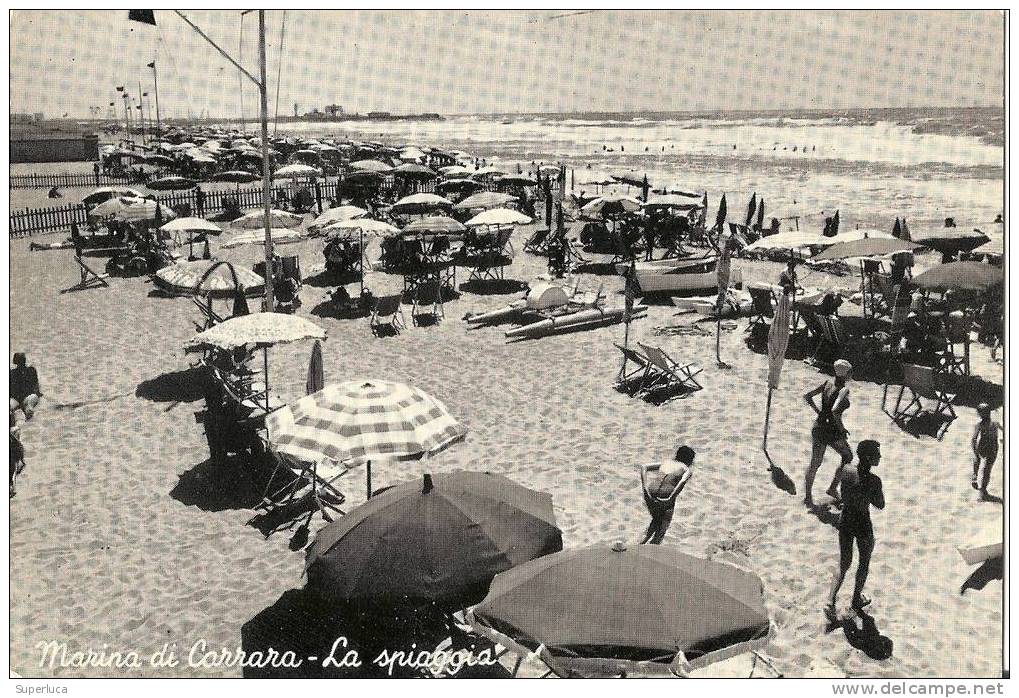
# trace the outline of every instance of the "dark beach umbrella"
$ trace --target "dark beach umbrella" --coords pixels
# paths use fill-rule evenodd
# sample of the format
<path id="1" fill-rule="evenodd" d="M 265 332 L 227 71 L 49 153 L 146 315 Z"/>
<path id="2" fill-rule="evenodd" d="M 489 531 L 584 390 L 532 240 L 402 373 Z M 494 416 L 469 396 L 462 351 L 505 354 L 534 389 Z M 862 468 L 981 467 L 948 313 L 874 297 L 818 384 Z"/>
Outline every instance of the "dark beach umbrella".
<path id="1" fill-rule="evenodd" d="M 763 226 L 765 213 L 765 203 L 763 197 L 762 197 L 759 203 L 757 211 L 757 226 L 759 230 L 763 230 Z"/>
<path id="2" fill-rule="evenodd" d="M 158 191 L 167 190 L 185 190 L 194 188 L 197 184 L 194 180 L 178 176 L 171 176 L 152 181 L 146 184 L 147 188 Z"/>
<path id="3" fill-rule="evenodd" d="M 410 180 L 426 181 L 437 177 L 437 173 L 426 166 L 414 163 L 406 163 L 393 169 L 393 176 Z"/>
<path id="4" fill-rule="evenodd" d="M 233 170 L 215 174 L 210 181 L 219 182 L 242 183 L 250 183 L 261 179 L 261 176 L 249 172 L 238 170 Z"/>
<path id="5" fill-rule="evenodd" d="M 839 230 L 840 224 L 840 215 L 839 210 L 836 210 L 835 214 L 832 221 L 832 236 L 837 235 Z"/>
<path id="6" fill-rule="evenodd" d="M 535 186 L 539 183 L 534 179 L 526 175 L 520 174 L 510 174 L 499 177 L 496 181 L 498 185 L 517 186 Z"/>
<path id="7" fill-rule="evenodd" d="M 494 576 L 522 563 L 562 550 L 562 534 L 555 521 L 551 495 L 523 487 L 502 476 L 476 472 L 458 472 L 425 477 L 382 491 L 361 506 L 320 530 L 307 555 L 308 586 L 319 595 L 336 603 L 401 601 L 406 599 L 435 602 L 452 609 L 461 608 L 482 598 Z"/>
<path id="8" fill-rule="evenodd" d="M 893 237 L 901 239 L 902 237 L 902 232 L 900 220 L 896 216 L 892 232 Z"/>
<path id="9" fill-rule="evenodd" d="M 726 564 L 695 558 L 669 546 L 639 545 L 628 547 L 618 544 L 571 549 L 527 562 L 497 576 L 484 599 L 471 611 L 472 623 L 483 635 L 488 628 L 533 651 L 543 644 L 548 658 L 566 675 L 611 674 L 629 670 L 635 662 L 651 662 L 683 672 L 765 645 L 772 626 L 764 603 L 762 582 L 757 575 Z"/>
<path id="10" fill-rule="evenodd" d="M 921 247 L 921 245 L 898 239 L 880 238 L 865 238 L 836 244 L 810 259 L 818 261 L 843 259 L 857 257 L 869 257 L 882 256 L 904 251 L 910 251 Z"/>
<path id="11" fill-rule="evenodd" d="M 937 232 L 917 237 L 914 241 L 925 247 L 938 251 L 945 255 L 954 255 L 960 252 L 968 252 L 991 240 L 988 236 L 978 231 L 967 232 L 956 229 L 939 229 Z"/>
<path id="12" fill-rule="evenodd" d="M 168 156 L 156 154 L 152 154 L 145 157 L 146 164 L 165 166 L 174 165 L 174 160 Z"/>
<path id="13" fill-rule="evenodd" d="M 745 226 L 749 227 L 753 220 L 754 215 L 756 208 L 757 199 L 756 198 L 756 193 L 754 192 L 748 206 L 748 209 L 745 221 Z"/>
<path id="14" fill-rule="evenodd" d="M 986 291 L 1003 283 L 1003 272 L 1001 268 L 978 262 L 964 261 L 938 265 L 913 278 L 913 283 L 921 289 L 942 291 L 947 290 Z"/>
<path id="15" fill-rule="evenodd" d="M 720 200 L 720 202 L 716 217 L 715 228 L 720 233 L 723 229 L 727 214 L 727 204 L 725 194 L 723 194 Z"/>

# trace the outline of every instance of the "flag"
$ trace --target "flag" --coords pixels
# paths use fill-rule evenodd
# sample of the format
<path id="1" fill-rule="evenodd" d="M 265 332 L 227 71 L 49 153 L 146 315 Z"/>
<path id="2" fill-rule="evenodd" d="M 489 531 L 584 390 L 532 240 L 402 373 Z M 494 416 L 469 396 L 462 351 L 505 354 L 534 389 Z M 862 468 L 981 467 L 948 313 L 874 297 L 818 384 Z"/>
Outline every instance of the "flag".
<path id="1" fill-rule="evenodd" d="M 790 307 L 792 302 L 792 294 L 782 293 L 779 299 L 769 331 L 768 344 L 769 369 L 768 382 L 769 389 L 774 389 L 778 387 L 784 360 L 785 353 L 788 346 L 789 338 Z"/>
<path id="2" fill-rule="evenodd" d="M 155 61 L 151 61 L 153 62 L 147 64 L 146 67 L 150 68 L 155 69 Z"/>
<path id="3" fill-rule="evenodd" d="M 129 10 L 128 20 L 156 26 L 156 22 L 153 10 Z"/>

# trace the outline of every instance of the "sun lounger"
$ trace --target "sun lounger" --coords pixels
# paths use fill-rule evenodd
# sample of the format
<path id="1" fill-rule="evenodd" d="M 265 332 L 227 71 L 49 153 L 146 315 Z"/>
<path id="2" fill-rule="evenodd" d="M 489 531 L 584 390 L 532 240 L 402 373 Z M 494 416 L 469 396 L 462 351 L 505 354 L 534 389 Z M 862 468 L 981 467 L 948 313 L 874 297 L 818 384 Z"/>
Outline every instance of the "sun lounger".
<path id="1" fill-rule="evenodd" d="M 533 233 L 530 238 L 524 242 L 523 251 L 537 255 L 547 255 L 547 246 L 550 228 L 537 228 Z"/>
<path id="2" fill-rule="evenodd" d="M 615 386 L 618 390 L 622 390 L 632 397 L 645 392 L 647 386 L 654 383 L 658 378 L 658 371 L 643 353 L 636 349 L 614 344 L 624 356 L 624 363 L 617 375 Z"/>
<path id="3" fill-rule="evenodd" d="M 80 277 L 80 282 L 60 292 L 64 293 L 83 290 L 90 288 L 109 287 L 107 280 L 110 274 L 98 274 L 87 265 L 83 261 L 79 256 L 75 255 L 74 259 L 79 267 Z"/>
<path id="4" fill-rule="evenodd" d="M 933 368 L 902 363 L 903 384 L 900 390 L 892 416 L 893 420 L 901 425 L 923 414 L 947 418 L 937 435 L 940 440 L 949 422 L 957 417 L 952 404 L 957 396 L 945 392 L 939 384 L 938 377 Z M 910 392 L 910 401 L 903 406 L 901 403 L 906 390 Z M 924 407 L 923 399 L 933 403 L 933 407 Z"/>
<path id="5" fill-rule="evenodd" d="M 275 467 L 267 483 L 263 498 L 259 506 L 267 511 L 285 508 L 302 497 L 311 497 L 325 520 L 332 522 L 330 510 L 342 516 L 345 512 L 338 506 L 345 501 L 345 496 L 336 486 L 335 482 L 350 471 L 349 467 L 326 460 L 321 463 L 302 462 L 286 453 L 269 451 L 275 462 Z M 281 470 L 286 470 L 291 480 L 273 491 L 273 484 Z M 306 487 L 308 492 L 299 496 Z"/>
<path id="6" fill-rule="evenodd" d="M 660 348 L 638 343 L 651 365 L 657 370 L 657 374 L 646 388 L 645 393 L 654 391 L 675 390 L 679 391 L 675 398 L 684 398 L 691 392 L 700 390 L 704 387 L 696 381 L 696 376 L 704 370 L 695 363 L 680 364 L 671 358 Z"/>
<path id="7" fill-rule="evenodd" d="M 770 320 L 774 318 L 773 295 L 769 289 L 751 286 L 748 288 L 751 298 L 751 314 L 749 323 L 745 331 L 751 333 L 752 336 L 763 329 L 765 333 L 770 326 Z"/>
<path id="8" fill-rule="evenodd" d="M 377 297 L 374 303 L 370 320 L 370 326 L 373 333 L 378 336 L 380 327 L 390 326 L 394 333 L 398 333 L 405 325 L 401 306 L 403 298 L 402 294 L 389 296 Z"/>

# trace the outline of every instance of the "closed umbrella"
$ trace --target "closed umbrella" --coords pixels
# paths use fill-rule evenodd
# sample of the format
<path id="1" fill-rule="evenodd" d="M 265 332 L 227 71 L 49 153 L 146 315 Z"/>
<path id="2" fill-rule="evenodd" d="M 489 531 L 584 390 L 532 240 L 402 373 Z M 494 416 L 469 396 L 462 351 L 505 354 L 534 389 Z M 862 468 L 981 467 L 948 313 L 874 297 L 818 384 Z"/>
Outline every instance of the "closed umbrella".
<path id="1" fill-rule="evenodd" d="M 495 226 L 516 225 L 526 225 L 532 223 L 533 219 L 518 211 L 512 209 L 500 208 L 488 210 L 478 214 L 467 221 L 464 225 L 471 226 L 482 226 L 491 225 Z"/>
<path id="2" fill-rule="evenodd" d="M 745 226 L 748 227 L 751 225 L 757 205 L 756 192 L 754 192 L 748 206 L 748 209 L 745 222 Z"/>
<path id="3" fill-rule="evenodd" d="M 1003 283 L 1003 272 L 1002 268 L 979 262 L 963 261 L 938 265 L 913 278 L 913 284 L 922 289 L 942 291 L 946 290 L 987 291 Z"/>
<path id="4" fill-rule="evenodd" d="M 147 188 L 158 191 L 165 190 L 185 190 L 194 188 L 197 183 L 193 180 L 188 178 L 177 176 L 170 176 L 154 180 L 146 184 Z"/>
<path id="5" fill-rule="evenodd" d="M 517 197 L 505 193 L 482 191 L 468 197 L 454 205 L 455 210 L 463 210 L 486 209 L 502 207 L 509 203 L 517 200 Z"/>
<path id="6" fill-rule="evenodd" d="M 336 602 L 432 602 L 453 611 L 482 599 L 495 575 L 520 564 L 562 550 L 562 534 L 555 521 L 551 495 L 527 489 L 502 476 L 477 472 L 457 472 L 446 475 L 425 475 L 419 480 L 394 486 L 321 530 L 307 553 L 308 587 L 326 600 Z"/>
<path id="7" fill-rule="evenodd" d="M 726 220 L 727 212 L 726 196 L 723 194 L 720 200 L 719 207 L 716 215 L 716 219 L 714 229 L 720 234 L 724 228 L 724 224 Z"/>
<path id="8" fill-rule="evenodd" d="M 902 238 L 901 225 L 900 220 L 896 216 L 892 232 L 893 237 L 898 238 Z"/>
<path id="9" fill-rule="evenodd" d="M 468 618 L 475 630 L 504 645 L 534 652 L 560 675 L 579 676 L 616 675 L 633 671 L 663 674 L 670 672 L 681 674 L 768 644 L 772 625 L 764 601 L 761 578 L 731 565 L 692 557 L 671 546 L 615 544 L 569 549 L 526 562 L 496 576 L 485 599 L 469 611 Z"/>
<path id="10" fill-rule="evenodd" d="M 313 346 L 308 369 L 308 373 L 306 383 L 306 394 L 310 395 L 319 391 L 325 387 L 323 361 L 321 345 L 320 341 L 316 340 Z"/>
<path id="11" fill-rule="evenodd" d="M 757 226 L 758 230 L 763 230 L 764 228 L 765 204 L 763 196 L 758 204 L 757 213 Z"/>
<path id="12" fill-rule="evenodd" d="M 414 214 L 432 212 L 441 209 L 447 209 L 453 206 L 453 202 L 439 195 L 428 193 L 418 193 L 404 197 L 391 206 L 391 212 L 397 214 Z"/>
<path id="13" fill-rule="evenodd" d="M 716 363 L 721 368 L 729 368 L 727 364 L 720 359 L 720 330 L 723 307 L 731 275 L 731 246 L 727 240 L 722 249 L 716 268 L 717 276 L 718 294 L 716 302 Z"/>
<path id="14" fill-rule="evenodd" d="M 782 293 L 777 304 L 769 331 L 768 340 L 769 371 L 768 378 L 768 392 L 763 444 L 763 450 L 767 453 L 767 440 L 770 417 L 770 409 L 773 391 L 778 387 L 786 351 L 788 346 L 790 329 L 789 325 L 792 300 L 792 293 Z"/>
<path id="15" fill-rule="evenodd" d="M 287 228 L 298 227 L 302 224 L 303 220 L 301 216 L 277 209 L 271 209 L 270 214 L 270 226 L 273 228 Z M 265 215 L 262 210 L 243 215 L 232 222 L 234 228 L 249 229 L 256 229 L 260 230 L 264 229 L 265 223 Z"/>
<path id="16" fill-rule="evenodd" d="M 367 492 L 371 496 L 371 458 L 415 458 L 440 451 L 464 437 L 467 429 L 451 416 L 442 402 L 414 387 L 399 383 L 374 380 L 360 380 L 331 385 L 270 415 L 267 421 L 270 439 L 277 449 L 305 461 L 316 462 L 324 457 L 337 462 L 366 462 Z"/>
<path id="17" fill-rule="evenodd" d="M 228 249 L 248 244 L 265 244 L 265 235 L 263 230 L 246 230 L 236 234 L 221 244 L 221 248 Z M 286 228 L 271 228 L 272 244 L 286 244 L 299 242 L 307 239 L 306 235 L 301 232 Z"/>
<path id="18" fill-rule="evenodd" d="M 155 275 L 154 282 L 163 289 L 175 293 L 222 298 L 232 298 L 239 290 L 250 296 L 257 296 L 263 293 L 264 278 L 243 267 L 236 267 L 229 262 L 215 260 L 198 260 L 177 263 L 158 270 Z"/>

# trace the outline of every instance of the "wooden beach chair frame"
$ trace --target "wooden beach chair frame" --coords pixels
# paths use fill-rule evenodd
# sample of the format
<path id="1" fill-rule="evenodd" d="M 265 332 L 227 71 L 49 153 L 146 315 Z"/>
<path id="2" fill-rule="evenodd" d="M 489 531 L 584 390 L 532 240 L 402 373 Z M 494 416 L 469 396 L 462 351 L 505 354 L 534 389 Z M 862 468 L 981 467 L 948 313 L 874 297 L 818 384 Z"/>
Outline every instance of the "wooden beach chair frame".
<path id="1" fill-rule="evenodd" d="M 947 393 L 938 384 L 938 374 L 930 367 L 903 363 L 901 367 L 902 371 L 902 383 L 892 416 L 893 421 L 901 425 L 905 422 L 925 413 L 949 418 L 943 426 L 938 435 L 939 440 L 942 436 L 947 428 L 948 422 L 957 418 L 953 405 L 957 395 Z M 909 402 L 902 406 L 902 399 L 907 389 L 911 392 Z M 923 403 L 924 399 L 934 402 L 934 409 L 926 408 Z"/>
<path id="2" fill-rule="evenodd" d="M 443 284 L 437 275 L 430 281 L 419 285 L 417 289 L 412 295 L 412 307 L 411 314 L 413 323 L 418 324 L 418 318 L 429 315 L 435 318 L 444 318 L 443 295 Z"/>
<path id="3" fill-rule="evenodd" d="M 973 325 L 972 318 L 965 314 L 961 317 L 950 314 L 944 318 L 944 333 L 937 338 L 945 343 L 936 353 L 939 360 L 938 371 L 959 375 L 970 375 L 970 334 Z M 956 351 L 955 344 L 963 344 L 962 353 Z"/>
<path id="4" fill-rule="evenodd" d="M 395 294 L 395 295 L 375 297 L 369 322 L 372 332 L 377 336 L 380 327 L 388 325 L 393 327 L 394 332 L 399 333 L 406 325 L 402 310 L 403 294 Z"/>
<path id="5" fill-rule="evenodd" d="M 320 463 L 302 461 L 283 452 L 267 449 L 267 452 L 273 455 L 276 465 L 266 484 L 261 503 L 255 508 L 271 511 L 285 508 L 297 500 L 299 491 L 310 485 L 310 491 L 305 496 L 310 496 L 325 520 L 330 523 L 334 518 L 327 512 L 330 510 L 342 516 L 346 514 L 340 507 L 346 500 L 345 494 L 336 487 L 335 482 L 350 472 L 351 468 L 344 464 L 338 464 L 336 472 L 325 474 L 320 473 Z M 271 493 L 272 484 L 280 470 L 285 468 L 293 474 L 293 479 Z"/>
<path id="6" fill-rule="evenodd" d="M 811 365 L 817 366 L 832 367 L 835 361 L 844 357 L 847 344 L 847 338 L 841 320 L 838 316 L 817 314 L 816 316 L 821 332 L 813 354 L 808 361 Z M 823 352 L 827 354 L 824 359 L 820 358 Z"/>
<path id="7" fill-rule="evenodd" d="M 538 227 L 532 234 L 523 244 L 523 251 L 540 256 L 548 254 L 547 244 L 550 233 L 550 228 L 544 227 Z"/>
<path id="8" fill-rule="evenodd" d="M 624 358 L 624 363 L 617 375 L 614 387 L 625 392 L 632 397 L 642 394 L 646 391 L 646 386 L 656 381 L 658 369 L 639 350 L 632 347 L 625 347 L 617 343 L 613 344 L 621 352 Z M 629 371 L 625 370 L 626 364 L 631 362 L 635 365 L 633 369 Z"/>
<path id="9" fill-rule="evenodd" d="M 774 295 L 771 290 L 751 286 L 748 288 L 751 298 L 751 313 L 748 325 L 744 331 L 752 335 L 761 329 L 770 327 L 770 321 L 774 318 L 775 312 L 774 303 Z"/>
<path id="10" fill-rule="evenodd" d="M 61 294 L 94 288 L 109 287 L 107 279 L 111 277 L 108 273 L 98 274 L 85 263 L 77 254 L 73 258 L 79 267 L 80 277 L 80 281 L 76 284 L 68 288 L 61 290 Z"/>
<path id="11" fill-rule="evenodd" d="M 679 394 L 669 400 L 686 398 L 690 393 L 702 390 L 703 386 L 695 379 L 704 369 L 694 362 L 681 364 L 672 359 L 661 347 L 654 347 L 638 342 L 639 346 L 652 366 L 657 370 L 657 374 L 651 379 L 644 392 L 646 394 L 672 388 L 680 389 Z"/>

